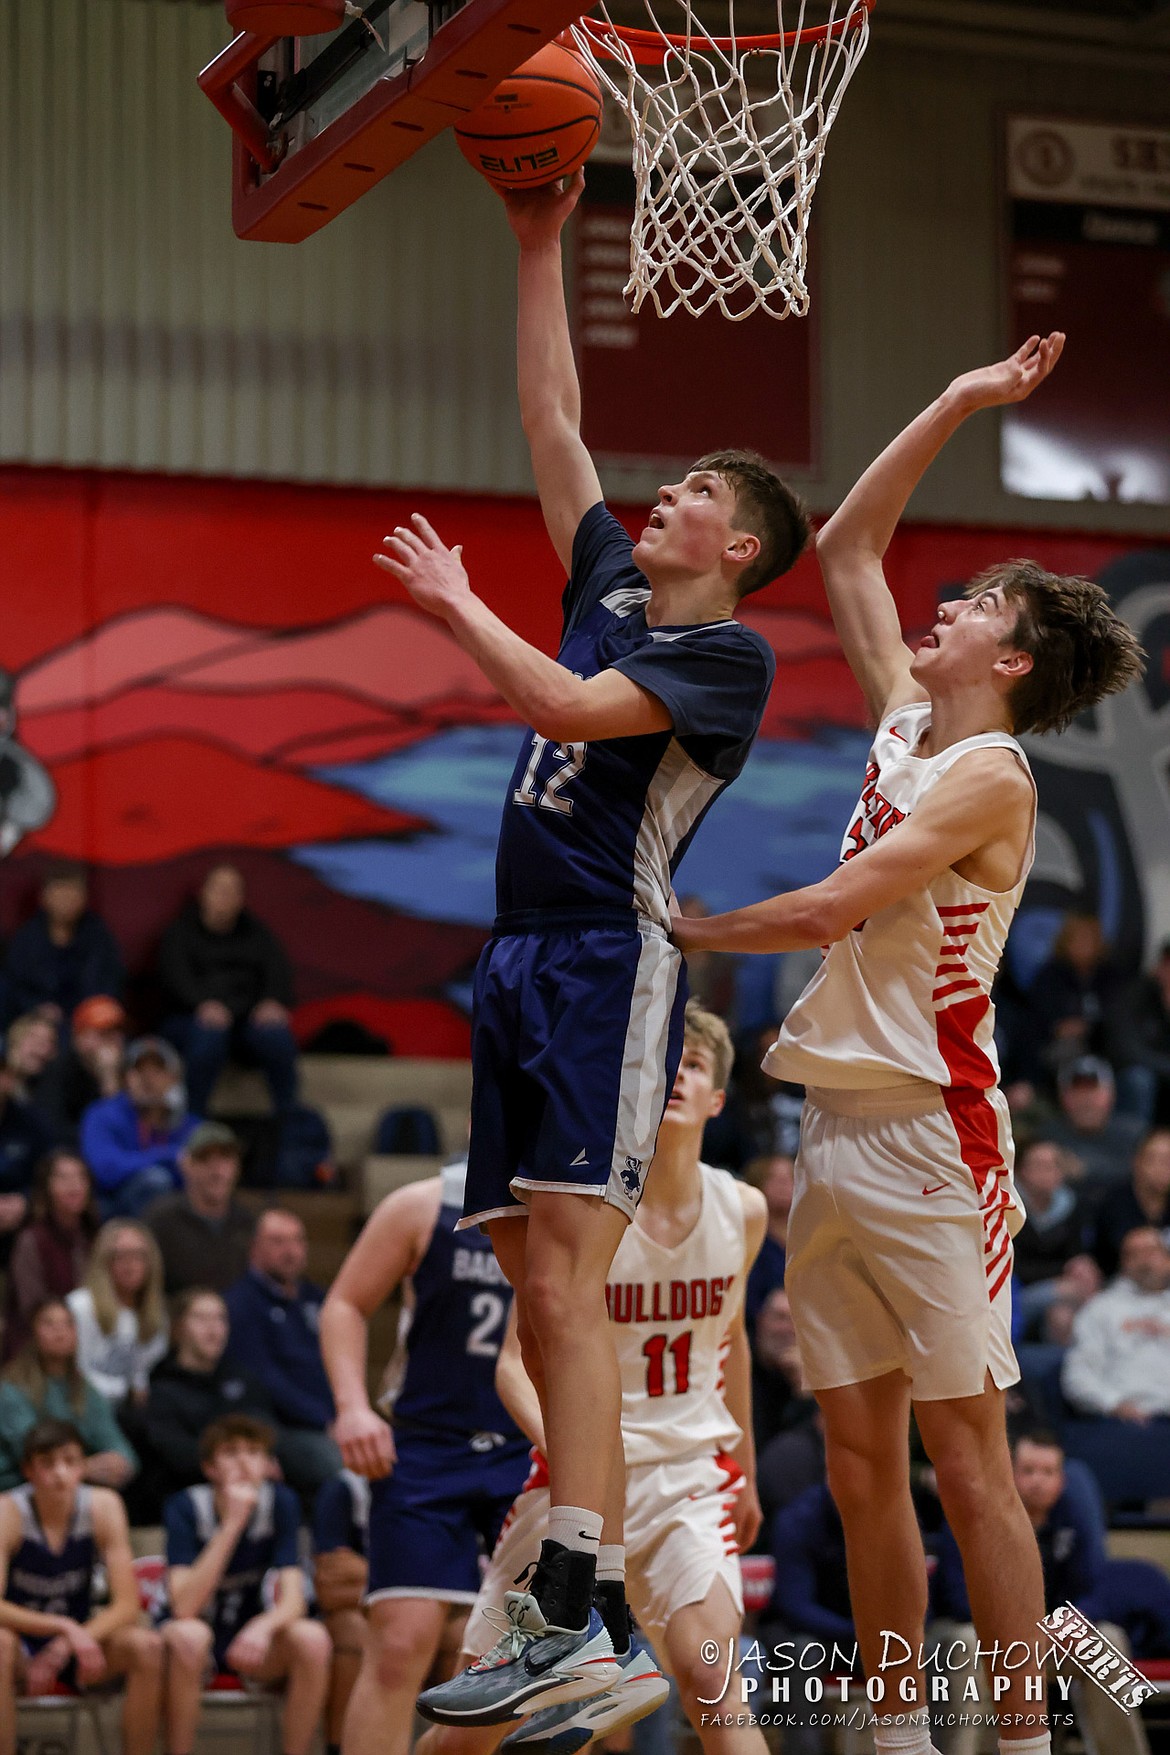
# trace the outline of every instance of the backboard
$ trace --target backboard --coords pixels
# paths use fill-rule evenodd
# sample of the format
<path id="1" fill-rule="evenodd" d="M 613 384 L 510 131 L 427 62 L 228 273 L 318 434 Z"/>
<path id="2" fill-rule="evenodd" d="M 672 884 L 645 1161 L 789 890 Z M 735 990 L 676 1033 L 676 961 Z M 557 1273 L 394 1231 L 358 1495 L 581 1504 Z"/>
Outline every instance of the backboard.
<path id="1" fill-rule="evenodd" d="M 477 107 L 500 80 L 584 13 L 589 0 L 368 0 L 358 17 L 331 33 L 307 38 L 274 38 L 243 31 L 199 75 L 200 86 L 234 129 L 232 224 L 239 238 L 294 243 L 320 229 L 446 127 Z"/>

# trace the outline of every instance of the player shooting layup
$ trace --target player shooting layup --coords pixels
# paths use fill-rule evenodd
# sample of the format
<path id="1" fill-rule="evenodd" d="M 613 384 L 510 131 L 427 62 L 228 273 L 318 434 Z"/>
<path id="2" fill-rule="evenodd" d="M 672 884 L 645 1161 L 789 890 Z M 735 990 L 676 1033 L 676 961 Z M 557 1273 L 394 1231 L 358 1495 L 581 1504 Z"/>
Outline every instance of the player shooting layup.
<path id="1" fill-rule="evenodd" d="M 615 1249 L 637 1206 L 680 1055 L 685 985 L 680 956 L 668 937 L 672 872 L 707 808 L 743 767 L 760 722 L 775 668 L 766 642 L 732 618 L 739 600 L 789 568 L 808 538 L 800 503 L 758 458 L 727 451 L 700 459 L 681 484 L 665 487 L 636 546 L 603 505 L 598 476 L 580 437 L 580 401 L 564 301 L 559 234 L 584 185 L 581 180 L 508 199 L 508 216 L 519 241 L 519 399 L 547 529 L 569 575 L 561 649 L 555 662 L 514 635 L 472 592 L 461 562 L 420 517 L 388 539 L 383 562 L 424 609 L 436 614 L 530 727 L 505 804 L 497 861 L 497 925 L 477 971 L 473 1055 L 475 1083 L 464 1223 L 483 1222 L 516 1296 L 522 1353 L 543 1408 L 553 1500 L 548 1534 L 531 1587 L 511 1605 L 518 1636 L 512 1697 L 492 1693 L 501 1717 L 599 1691 L 616 1680 L 627 1627 L 607 1595 L 604 1621 L 591 1607 L 599 1553 L 608 1576 L 621 1578 L 624 1469 L 620 1436 L 620 1381 L 603 1293 Z M 480 1679 L 473 1669 L 461 1680 L 474 1693 Z"/>
<path id="2" fill-rule="evenodd" d="M 785 1274 L 805 1372 L 824 1413 L 830 1484 L 845 1527 L 851 1597 L 867 1674 L 879 1675 L 884 1628 L 920 1648 L 927 1593 L 923 1551 L 909 1492 L 907 1430 L 911 1401 L 961 1556 L 981 1643 L 1036 1645 L 1044 1604 L 1039 1553 L 1012 1478 L 1002 1394 L 1019 1377 L 1010 1339 L 1011 1236 L 1023 1220 L 1012 1189 L 1010 1132 L 996 1066 L 990 989 L 1032 859 L 1035 791 L 1016 733 L 1057 729 L 1140 673 L 1140 647 L 1099 586 L 1018 561 L 996 567 L 972 583 L 963 601 L 943 605 L 916 655 L 905 648 L 881 563 L 901 512 L 926 466 L 974 410 L 1024 399 L 1056 365 L 1064 337 L 1033 338 L 1004 363 L 961 376 L 876 460 L 820 535 L 817 546 L 836 629 L 878 725 L 859 805 L 836 871 L 824 882 L 725 916 L 676 924 L 683 948 L 755 951 L 831 947 L 765 1061 L 770 1072 L 808 1088 Z M 1048 1755 L 1049 1735 L 1035 1736 L 1036 1701 L 1026 1702 L 1021 1667 L 999 1704 L 1003 1748 L 1015 1755 Z M 878 1750 L 929 1755 L 928 1728 L 923 1714 L 911 1725 L 877 1724 Z M 903 1676 L 923 1694 L 914 1658 L 883 1673 L 894 1713 Z"/>

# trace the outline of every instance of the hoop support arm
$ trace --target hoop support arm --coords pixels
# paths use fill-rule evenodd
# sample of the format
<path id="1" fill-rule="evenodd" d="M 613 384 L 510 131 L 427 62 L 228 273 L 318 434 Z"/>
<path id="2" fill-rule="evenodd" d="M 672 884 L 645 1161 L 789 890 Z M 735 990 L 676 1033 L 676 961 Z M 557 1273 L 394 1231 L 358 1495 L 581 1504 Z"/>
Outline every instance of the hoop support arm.
<path id="1" fill-rule="evenodd" d="M 280 155 L 273 147 L 267 125 L 239 83 L 264 53 L 280 39 L 276 36 L 243 31 L 197 75 L 200 87 L 230 126 L 234 134 L 263 172 L 272 172 L 280 160 Z"/>

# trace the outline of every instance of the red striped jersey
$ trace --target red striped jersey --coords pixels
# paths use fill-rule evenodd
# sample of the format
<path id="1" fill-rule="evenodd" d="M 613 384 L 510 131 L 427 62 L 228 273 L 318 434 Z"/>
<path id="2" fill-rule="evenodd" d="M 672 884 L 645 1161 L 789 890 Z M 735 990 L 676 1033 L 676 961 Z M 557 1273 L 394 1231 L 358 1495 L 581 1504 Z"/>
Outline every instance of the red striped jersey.
<path id="1" fill-rule="evenodd" d="M 829 948 L 820 967 L 789 1014 L 764 1064 L 773 1077 L 822 1088 L 876 1088 L 923 1080 L 945 1087 L 989 1088 L 998 1081 L 991 988 L 1034 855 L 1032 837 L 1017 885 L 1005 892 L 987 891 L 949 869 L 921 890 L 870 917 Z M 857 855 L 900 824 L 944 774 L 973 750 L 1008 748 L 1031 778 L 1024 751 L 1007 733 L 989 733 L 965 739 L 928 758 L 914 755 L 930 725 L 929 701 L 902 706 L 888 714 L 878 728 L 868 760 L 864 788 L 842 844 L 842 862 Z"/>
<path id="2" fill-rule="evenodd" d="M 734 1450 L 742 1435 L 723 1400 L 723 1376 L 731 1321 L 742 1305 L 746 1275 L 743 1203 L 738 1183 L 729 1173 L 701 1165 L 702 1197 L 699 1215 L 689 1234 L 671 1249 L 659 1243 L 635 1219 L 624 1232 L 609 1273 L 606 1296 L 622 1381 L 622 1431 L 627 1467 L 683 1459 L 691 1455 Z"/>

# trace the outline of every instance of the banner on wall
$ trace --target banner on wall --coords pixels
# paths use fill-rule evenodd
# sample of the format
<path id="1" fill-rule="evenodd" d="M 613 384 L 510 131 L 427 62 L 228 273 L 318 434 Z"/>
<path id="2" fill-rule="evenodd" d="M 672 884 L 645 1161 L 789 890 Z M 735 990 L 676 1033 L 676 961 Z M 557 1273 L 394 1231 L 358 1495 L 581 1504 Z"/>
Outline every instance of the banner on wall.
<path id="1" fill-rule="evenodd" d="M 150 970 L 160 934 L 212 863 L 229 858 L 243 870 L 256 911 L 281 935 L 294 960 L 301 1037 L 336 1017 L 356 1018 L 402 1053 L 465 1055 L 471 974 L 491 923 L 498 819 L 523 731 L 443 625 L 417 610 L 370 560 L 382 533 L 420 509 L 445 539 L 460 543 L 476 589 L 523 637 L 555 650 L 562 583 L 535 501 L 59 471 L 0 469 L 0 575 L 6 610 L 0 641 L 9 705 L 0 740 L 0 934 L 30 913 L 45 867 L 64 856 L 90 865 L 95 902 L 116 931 L 134 975 L 139 1022 L 150 1023 Z M 1170 550 L 1104 537 L 905 524 L 895 535 L 886 565 L 910 637 L 927 630 L 937 602 L 989 564 L 1022 552 L 1053 568 L 1103 580 L 1151 654 L 1147 679 L 1057 739 L 1032 740 L 1042 809 L 1023 925 L 1047 940 L 1063 910 L 1074 905 L 1098 911 L 1125 964 L 1170 932 Z M 679 885 L 719 910 L 819 879 L 834 867 L 869 745 L 862 700 L 841 655 L 812 559 L 806 557 L 785 580 L 752 598 L 742 613 L 774 649 L 778 674 L 754 755 L 687 852 Z M 616 508 L 638 530 L 645 513 Z"/>
<path id="2" fill-rule="evenodd" d="M 817 462 L 817 300 L 809 317 L 779 322 L 761 312 L 731 323 L 715 307 L 696 318 L 682 311 L 662 320 L 649 302 L 635 314 L 622 294 L 630 271 L 630 240 L 634 217 L 634 175 L 630 166 L 628 138 L 617 152 L 604 143 L 587 167 L 585 188 L 576 218 L 573 259 L 573 316 L 582 392 L 583 436 L 588 447 L 601 463 L 662 466 L 679 473 L 704 452 L 732 446 L 757 450 L 780 468 L 811 473 Z"/>
<path id="3" fill-rule="evenodd" d="M 1037 498 L 1110 500 L 1170 505 L 1170 427 L 1166 415 L 1170 370 L 1170 129 L 1014 115 L 1006 121 L 1005 161 L 1008 205 L 1008 306 L 1013 339 L 1062 328 L 1068 337 L 1061 367 L 1039 397 L 1004 411 L 1001 424 L 1003 485 L 1009 492 Z"/>

